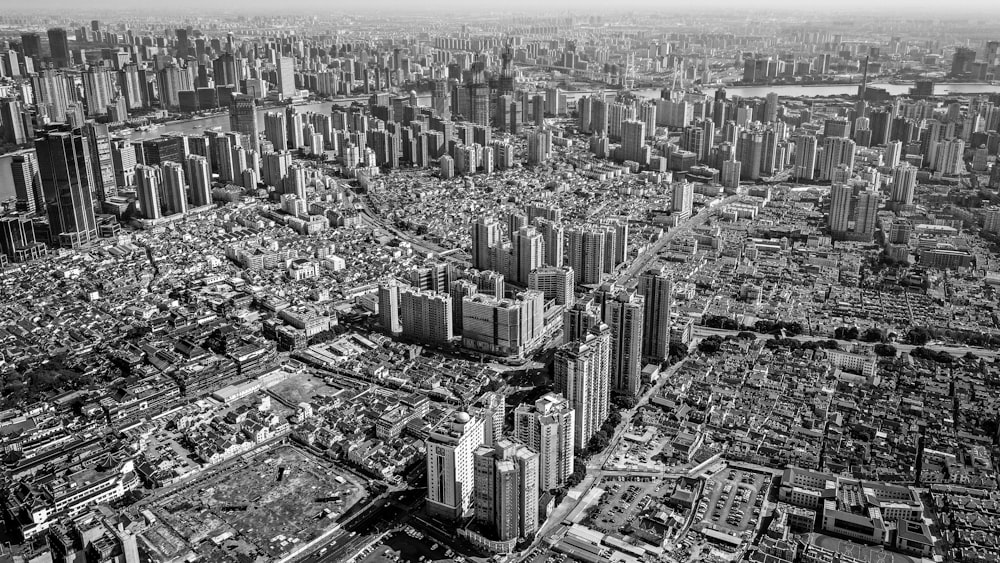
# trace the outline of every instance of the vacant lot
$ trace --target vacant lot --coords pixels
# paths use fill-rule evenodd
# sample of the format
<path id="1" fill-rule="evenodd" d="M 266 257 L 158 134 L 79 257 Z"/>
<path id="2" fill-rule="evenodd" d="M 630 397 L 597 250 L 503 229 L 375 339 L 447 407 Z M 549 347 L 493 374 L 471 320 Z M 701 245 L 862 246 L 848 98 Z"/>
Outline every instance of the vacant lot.
<path id="1" fill-rule="evenodd" d="M 157 502 L 152 509 L 160 521 L 198 553 L 216 552 L 219 545 L 235 546 L 231 540 L 238 540 L 245 553 L 250 545 L 258 555 L 274 560 L 301 543 L 309 541 L 335 521 L 327 516 L 341 514 L 363 497 L 364 489 L 360 483 L 350 481 L 349 475 L 340 473 L 329 464 L 292 446 L 282 446 L 228 466 L 217 474 L 192 486 L 185 487 Z"/>

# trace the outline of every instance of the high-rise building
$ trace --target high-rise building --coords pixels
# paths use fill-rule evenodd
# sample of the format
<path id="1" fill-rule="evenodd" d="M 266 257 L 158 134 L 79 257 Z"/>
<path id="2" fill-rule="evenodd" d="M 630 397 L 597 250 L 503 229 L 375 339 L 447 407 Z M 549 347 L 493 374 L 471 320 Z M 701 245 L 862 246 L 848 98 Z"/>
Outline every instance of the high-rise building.
<path id="1" fill-rule="evenodd" d="M 513 298 L 498 298 L 481 294 L 474 295 L 463 299 L 463 346 L 470 349 L 496 355 L 521 357 L 540 343 L 544 328 L 544 295 L 538 291 L 528 290 L 518 294 Z M 482 288 L 487 284 L 476 284 Z"/>
<path id="2" fill-rule="evenodd" d="M 672 302 L 672 291 L 673 287 L 672 278 L 665 274 L 663 270 L 647 270 L 639 277 L 638 290 L 644 299 L 644 312 L 642 338 L 642 357 L 657 362 L 664 362 L 669 356 L 671 327 L 670 323 Z"/>
<path id="3" fill-rule="evenodd" d="M 883 164 L 887 167 L 895 169 L 900 163 L 902 155 L 902 142 L 897 140 L 886 143 L 883 160 Z"/>
<path id="4" fill-rule="evenodd" d="M 279 56 L 277 59 L 276 69 L 277 75 L 277 90 L 281 99 L 292 97 L 295 93 L 295 80 L 294 72 L 295 60 L 290 57 Z"/>
<path id="5" fill-rule="evenodd" d="M 27 213 L 10 214 L 0 217 L 0 257 L 5 257 L 12 262 L 23 262 L 35 259 L 43 255 L 45 251 L 44 245 L 36 241 L 31 219 Z"/>
<path id="6" fill-rule="evenodd" d="M 500 225 L 495 219 L 488 217 L 479 219 L 472 225 L 472 247 L 471 251 L 473 268 L 481 270 L 488 270 L 493 269 L 493 248 L 499 244 L 500 240 Z"/>
<path id="7" fill-rule="evenodd" d="M 531 221 L 541 232 L 543 243 L 543 261 L 546 265 L 558 267 L 563 265 L 564 256 L 564 227 L 553 220 L 540 217 Z M 532 216 L 529 210 L 529 218 Z"/>
<path id="8" fill-rule="evenodd" d="M 873 238 L 876 227 L 876 217 L 880 200 L 879 194 L 871 189 L 861 192 L 858 196 L 855 219 L 854 234 L 856 238 L 865 242 L 871 242 Z"/>
<path id="9" fill-rule="evenodd" d="M 853 170 L 855 159 L 855 151 L 856 145 L 853 140 L 840 137 L 826 137 L 823 142 L 823 152 L 820 164 L 820 172 L 819 179 L 828 181 L 833 178 L 835 170 L 842 165 Z"/>
<path id="10" fill-rule="evenodd" d="M 166 162 L 161 166 L 163 185 L 162 190 L 164 197 L 161 202 L 166 214 L 170 215 L 179 214 L 186 214 L 188 211 L 188 205 L 186 195 L 187 186 L 185 181 L 184 168 L 180 163 L 174 162 Z"/>
<path id="11" fill-rule="evenodd" d="M 539 491 L 538 487 L 539 471 L 539 454 L 527 447 L 505 439 L 491 446 L 487 445 L 481 446 L 474 452 L 475 519 L 479 523 L 490 528 L 498 541 L 508 541 L 520 538 L 533 538 L 539 526 Z"/>
<path id="12" fill-rule="evenodd" d="M 211 181 L 211 175 L 210 166 L 206 157 L 204 156 L 192 154 L 187 157 L 186 162 L 186 177 L 191 190 L 191 196 L 192 204 L 196 207 L 206 206 L 212 204 Z"/>
<path id="13" fill-rule="evenodd" d="M 739 187 L 741 171 L 741 162 L 737 160 L 726 160 L 722 162 L 721 179 L 721 183 L 724 188 L 734 190 Z"/>
<path id="14" fill-rule="evenodd" d="M 50 56 L 53 64 L 56 68 L 61 68 L 69 66 L 72 60 L 69 46 L 68 35 L 65 29 L 61 28 L 50 28 L 47 32 L 49 43 Z"/>
<path id="15" fill-rule="evenodd" d="M 17 208 L 30 214 L 32 213 L 45 214 L 46 208 L 37 155 L 34 150 L 25 150 L 13 154 L 11 158 L 11 171 Z"/>
<path id="16" fill-rule="evenodd" d="M 153 220 L 162 218 L 161 191 L 162 175 L 160 167 L 156 166 L 137 165 L 136 170 L 137 193 L 139 208 L 144 218 Z"/>
<path id="17" fill-rule="evenodd" d="M 264 155 L 263 182 L 268 185 L 281 189 L 284 185 L 286 179 L 288 175 L 288 170 L 293 162 L 291 152 L 280 148 L 279 152 L 271 152 Z"/>
<path id="18" fill-rule="evenodd" d="M 232 103 L 229 108 L 230 130 L 246 136 L 249 140 L 251 150 L 256 150 L 259 144 L 260 133 L 257 118 L 257 111 L 258 107 L 257 102 L 254 98 L 240 94 L 233 95 Z"/>
<path id="19" fill-rule="evenodd" d="M 87 118 L 91 118 L 106 115 L 108 106 L 113 98 L 114 92 L 112 84 L 110 70 L 101 65 L 92 65 L 81 74 L 84 90 L 84 98 Z"/>
<path id="20" fill-rule="evenodd" d="M 689 182 L 677 182 L 672 185 L 671 211 L 682 219 L 686 219 L 691 217 L 693 212 L 693 185 Z"/>
<path id="21" fill-rule="evenodd" d="M 848 232 L 850 219 L 851 203 L 853 194 L 853 190 L 849 185 L 841 184 L 834 184 L 830 190 L 831 202 L 829 218 L 829 228 L 832 234 L 844 233 Z"/>
<path id="22" fill-rule="evenodd" d="M 400 306 L 400 317 L 403 335 L 417 341 L 435 344 L 447 344 L 453 336 L 452 321 L 452 300 L 450 295 L 417 289 L 406 288 L 399 290 Z"/>
<path id="23" fill-rule="evenodd" d="M 433 515 L 456 519 L 466 516 L 473 509 L 474 485 L 474 453 L 484 442 L 484 421 L 464 412 L 456 412 L 433 429 L 425 441 L 426 453 L 427 492 L 426 503 L 428 512 Z"/>
<path id="24" fill-rule="evenodd" d="M 499 391 L 491 391 L 483 394 L 480 398 L 479 403 L 481 410 L 481 417 L 484 421 L 484 444 L 491 447 L 499 443 L 503 436 L 506 402 L 506 398 L 503 392 Z"/>
<path id="25" fill-rule="evenodd" d="M 383 329 L 393 335 L 397 335 L 401 334 L 403 330 L 400 317 L 400 299 L 401 289 L 399 283 L 394 280 L 380 284 L 378 289 L 379 321 Z"/>
<path id="26" fill-rule="evenodd" d="M 25 57 L 32 57 L 36 59 L 40 59 L 42 55 L 42 44 L 40 35 L 37 33 L 30 32 L 26 33 L 21 33 L 21 39 L 22 51 Z"/>
<path id="27" fill-rule="evenodd" d="M 28 127 L 30 122 L 25 119 L 26 115 L 25 108 L 23 103 L 14 99 L 2 99 L 0 102 L 0 139 L 7 143 L 20 145 L 26 143 L 32 134 Z"/>
<path id="28" fill-rule="evenodd" d="M 34 141 L 52 237 L 60 246 L 77 248 L 97 240 L 97 226 L 92 193 L 94 174 L 90 159 L 90 148 L 87 140 L 79 130 L 64 130 L 44 132 Z"/>
<path id="29" fill-rule="evenodd" d="M 644 299 L 632 291 L 622 290 L 605 304 L 605 320 L 610 326 L 612 333 L 611 374 L 612 390 L 633 397 L 638 396 L 641 385 L 643 323 L 644 309 Z"/>
<path id="30" fill-rule="evenodd" d="M 52 121 L 64 123 L 67 119 L 67 111 L 69 104 L 69 87 L 66 75 L 61 71 L 53 69 L 44 69 L 32 77 L 32 89 L 36 105 L 45 111 Z"/>
<path id="31" fill-rule="evenodd" d="M 556 390 L 566 397 L 574 411 L 574 440 L 577 451 L 586 448 L 592 436 L 601 428 L 609 413 L 610 388 L 611 336 L 610 328 L 602 323 L 589 328 L 581 339 L 572 340 L 558 349 L 554 357 L 554 381 Z"/>
<path id="32" fill-rule="evenodd" d="M 636 162 L 644 166 L 649 164 L 647 148 L 644 143 L 646 134 L 646 124 L 638 120 L 626 120 L 622 122 L 622 149 L 624 160 Z"/>
<path id="33" fill-rule="evenodd" d="M 912 205 L 917 178 L 918 169 L 908 163 L 904 163 L 893 170 L 892 183 L 892 188 L 890 202 L 907 205 Z"/>
<path id="34" fill-rule="evenodd" d="M 282 112 L 267 112 L 265 115 L 265 136 L 267 140 L 271 142 L 276 151 L 285 151 L 288 147 L 288 127 L 286 121 L 286 115 Z"/>
<path id="35" fill-rule="evenodd" d="M 517 285 L 528 286 L 530 273 L 543 265 L 544 240 L 541 234 L 533 227 L 525 226 L 512 233 L 513 260 L 511 273 Z"/>
<path id="36" fill-rule="evenodd" d="M 90 159 L 94 175 L 92 187 L 92 192 L 96 194 L 99 200 L 103 202 L 109 197 L 117 195 L 118 189 L 116 174 L 112 154 L 110 133 L 107 125 L 89 121 L 82 126 L 82 132 L 87 141 L 90 152 Z"/>
<path id="37" fill-rule="evenodd" d="M 567 261 L 570 267 L 574 270 L 579 284 L 586 285 L 599 284 L 606 270 L 605 263 L 607 252 L 606 230 L 594 225 L 584 225 L 568 229 L 567 234 L 569 240 Z"/>
<path id="38" fill-rule="evenodd" d="M 817 161 L 817 140 L 815 136 L 809 135 L 799 135 L 795 141 L 795 177 L 800 180 L 813 180 L 815 177 L 815 173 Z"/>
<path id="39" fill-rule="evenodd" d="M 542 292 L 547 300 L 554 300 L 557 305 L 572 305 L 574 298 L 575 274 L 571 267 L 565 266 L 560 267 L 544 266 L 530 272 L 527 286 L 530 289 Z"/>
<path id="40" fill-rule="evenodd" d="M 537 400 L 534 405 L 522 404 L 514 410 L 514 439 L 539 453 L 539 479 L 538 484 L 541 490 L 546 491 L 562 487 L 574 469 L 574 452 L 575 414 L 570 402 L 558 393 L 548 393 Z"/>

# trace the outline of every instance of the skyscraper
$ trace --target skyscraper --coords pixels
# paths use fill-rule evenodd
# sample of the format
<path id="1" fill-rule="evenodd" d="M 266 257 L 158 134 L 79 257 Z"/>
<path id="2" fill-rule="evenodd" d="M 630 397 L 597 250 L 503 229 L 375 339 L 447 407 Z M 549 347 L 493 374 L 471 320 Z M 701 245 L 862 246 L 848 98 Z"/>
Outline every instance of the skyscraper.
<path id="1" fill-rule="evenodd" d="M 88 142 L 78 129 L 72 131 L 65 129 L 43 133 L 35 140 L 35 147 L 51 231 L 60 246 L 78 248 L 97 239 L 97 227 L 93 201 L 91 194 L 94 178 Z"/>
<path id="2" fill-rule="evenodd" d="M 642 338 L 642 356 L 656 362 L 662 362 L 669 357 L 670 337 L 670 320 L 672 301 L 672 279 L 661 270 L 649 270 L 642 274 L 639 279 L 638 290 L 644 299 L 644 312 Z"/>
<path id="3" fill-rule="evenodd" d="M 241 94 L 235 94 L 229 110 L 230 126 L 230 130 L 244 135 L 248 137 L 251 149 L 258 150 L 260 133 L 257 117 L 257 103 L 254 98 Z"/>
<path id="4" fill-rule="evenodd" d="M 157 166 L 152 166 L 138 165 L 136 169 L 137 195 L 140 210 L 144 218 L 154 220 L 162 217 L 162 207 L 160 199 L 162 177 L 160 168 Z"/>
<path id="5" fill-rule="evenodd" d="M 87 117 L 91 118 L 107 114 L 107 108 L 111 101 L 114 93 L 109 70 L 102 65 L 91 65 L 86 71 L 81 74 L 84 88 L 84 98 Z"/>
<path id="6" fill-rule="evenodd" d="M 44 107 L 51 120 L 57 122 L 65 122 L 67 118 L 67 108 L 69 104 L 69 99 L 67 93 L 67 79 L 63 72 L 53 69 L 44 69 L 32 78 L 32 87 L 36 104 Z"/>
<path id="7" fill-rule="evenodd" d="M 193 154 L 188 156 L 186 161 L 187 173 L 187 180 L 190 186 L 192 199 L 192 204 L 196 207 L 208 205 L 212 203 L 211 185 L 211 172 L 207 157 Z"/>
<path id="8" fill-rule="evenodd" d="M 543 265 L 544 241 L 542 236 L 534 227 L 524 226 L 512 234 L 513 255 L 512 274 L 517 284 L 527 287 L 530 273 Z"/>
<path id="9" fill-rule="evenodd" d="M 82 132 L 87 140 L 94 177 L 92 190 L 102 202 L 118 193 L 118 187 L 112 154 L 110 133 L 107 125 L 89 121 L 82 126 Z"/>
<path id="10" fill-rule="evenodd" d="M 403 329 L 400 318 L 400 288 L 399 283 L 394 280 L 379 284 L 378 293 L 379 315 L 380 324 L 384 330 L 393 335 L 401 334 Z"/>
<path id="11" fill-rule="evenodd" d="M 815 136 L 809 135 L 799 135 L 795 141 L 795 177 L 800 180 L 813 180 L 815 175 L 817 156 L 817 140 Z"/>
<path id="12" fill-rule="evenodd" d="M 599 284 L 605 271 L 606 245 L 606 231 L 594 225 L 584 225 L 568 229 L 567 234 L 569 240 L 567 261 L 576 274 L 577 283 L 584 285 Z"/>
<path id="13" fill-rule="evenodd" d="M 181 164 L 176 162 L 166 162 L 161 166 L 163 183 L 163 193 L 164 197 L 162 202 L 167 214 L 186 214 L 188 210 L 188 205 L 186 197 L 186 190 L 187 188 L 184 175 L 184 170 Z"/>
<path id="14" fill-rule="evenodd" d="M 406 287 L 399 291 L 400 307 L 400 317 L 403 335 L 418 341 L 436 344 L 447 344 L 453 336 L 452 323 L 452 300 L 450 295 Z"/>
<path id="15" fill-rule="evenodd" d="M 497 540 L 502 541 L 533 537 L 539 526 L 539 515 L 538 502 L 539 454 L 527 447 L 505 439 L 492 446 L 481 446 L 474 451 L 475 521 L 492 528 Z"/>
<path id="16" fill-rule="evenodd" d="M 612 333 L 611 374 L 612 390 L 634 397 L 638 396 L 641 385 L 641 368 L 644 304 L 642 297 L 631 291 L 622 290 L 605 305 L 605 320 L 610 325 Z"/>
<path id="17" fill-rule="evenodd" d="M 514 438 L 539 453 L 539 488 L 545 491 L 561 487 L 574 470 L 574 449 L 575 415 L 572 406 L 561 394 L 548 393 L 536 401 L 534 405 L 522 404 L 515 409 L 514 418 Z"/>
<path id="18" fill-rule="evenodd" d="M 280 56 L 277 60 L 276 70 L 277 74 L 277 89 L 281 99 L 293 96 L 295 92 L 294 69 L 295 62 L 293 58 L 289 57 Z"/>
<path id="19" fill-rule="evenodd" d="M 819 179 L 828 181 L 832 179 L 835 171 L 839 166 L 844 165 L 849 169 L 853 169 L 855 161 L 855 149 L 856 145 L 853 140 L 840 137 L 829 137 L 824 139 L 822 159 L 820 163 L 820 172 Z"/>
<path id="20" fill-rule="evenodd" d="M 693 184 L 686 182 L 677 182 L 672 185 L 671 211 L 682 219 L 686 219 L 691 217 L 693 210 Z"/>
<path id="21" fill-rule="evenodd" d="M 624 160 L 636 162 L 642 165 L 648 165 L 648 159 L 644 153 L 645 127 L 645 123 L 637 120 L 626 120 L 622 122 L 622 149 Z"/>
<path id="22" fill-rule="evenodd" d="M 500 225 L 495 219 L 489 217 L 478 219 L 472 228 L 472 247 L 471 251 L 473 268 L 481 270 L 489 270 L 493 268 L 493 249 L 500 241 Z"/>
<path id="23" fill-rule="evenodd" d="M 465 412 L 456 412 L 433 429 L 425 441 L 427 472 L 427 490 L 426 504 L 428 512 L 433 515 L 451 518 L 460 518 L 466 516 L 473 507 L 474 479 L 474 453 L 484 442 L 484 422 Z"/>
<path id="24" fill-rule="evenodd" d="M 600 428 L 608 416 L 610 395 L 610 373 L 611 333 L 608 325 L 598 324 L 587 330 L 582 339 L 571 341 L 559 348 L 554 357 L 554 377 L 555 389 L 568 400 L 574 411 L 574 439 L 577 450 L 585 449 L 591 438 Z"/>
<path id="25" fill-rule="evenodd" d="M 7 143 L 18 144 L 24 144 L 32 136 L 27 126 L 29 125 L 25 118 L 25 108 L 23 103 L 14 99 L 1 99 L 0 104 L 0 138 Z"/>
<path id="26" fill-rule="evenodd" d="M 839 234 L 848 232 L 850 218 L 851 202 L 853 191 L 850 186 L 842 184 L 835 184 L 830 188 L 831 204 L 829 218 L 829 227 L 832 234 Z"/>
<path id="27" fill-rule="evenodd" d="M 876 227 L 876 218 L 880 197 L 877 192 L 870 190 L 866 190 L 858 195 L 856 214 L 855 219 L 854 234 L 856 238 L 865 242 L 871 242 L 873 238 Z"/>
<path id="28" fill-rule="evenodd" d="M 61 68 L 69 66 L 71 61 L 71 56 L 69 47 L 68 36 L 66 30 L 62 28 L 52 28 L 47 31 L 49 41 L 50 55 L 53 63 L 56 68 Z"/>
<path id="29" fill-rule="evenodd" d="M 46 209 L 37 156 L 34 150 L 25 150 L 13 154 L 11 161 L 11 170 L 14 189 L 18 209 L 30 213 L 44 214 Z"/>
<path id="30" fill-rule="evenodd" d="M 918 169 L 908 163 L 904 163 L 893 170 L 892 183 L 892 188 L 890 202 L 907 205 L 913 204 L 913 199 L 917 177 Z"/>

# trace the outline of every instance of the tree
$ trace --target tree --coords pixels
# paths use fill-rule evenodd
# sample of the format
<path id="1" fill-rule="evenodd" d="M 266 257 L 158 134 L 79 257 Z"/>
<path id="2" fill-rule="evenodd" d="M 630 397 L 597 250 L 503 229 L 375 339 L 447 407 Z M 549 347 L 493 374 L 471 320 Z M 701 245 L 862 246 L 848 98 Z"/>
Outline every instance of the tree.
<path id="1" fill-rule="evenodd" d="M 880 343 L 875 345 L 874 350 L 875 354 L 882 357 L 894 357 L 897 351 L 895 347 L 889 344 L 884 344 Z"/>
<path id="2" fill-rule="evenodd" d="M 861 337 L 862 340 L 866 342 L 882 342 L 885 338 L 882 330 L 875 327 L 871 327 L 866 330 Z"/>
<path id="3" fill-rule="evenodd" d="M 712 355 L 719 351 L 722 343 L 722 339 L 719 336 L 713 335 L 702 340 L 698 345 L 698 349 L 701 353 Z"/>
<path id="4" fill-rule="evenodd" d="M 740 339 L 756 340 L 756 334 L 752 332 L 746 331 L 742 331 L 737 334 L 737 338 Z"/>
<path id="5" fill-rule="evenodd" d="M 931 334 L 925 327 L 919 327 L 912 329 L 908 332 L 907 337 L 909 343 L 918 346 L 923 346 L 930 340 Z"/>

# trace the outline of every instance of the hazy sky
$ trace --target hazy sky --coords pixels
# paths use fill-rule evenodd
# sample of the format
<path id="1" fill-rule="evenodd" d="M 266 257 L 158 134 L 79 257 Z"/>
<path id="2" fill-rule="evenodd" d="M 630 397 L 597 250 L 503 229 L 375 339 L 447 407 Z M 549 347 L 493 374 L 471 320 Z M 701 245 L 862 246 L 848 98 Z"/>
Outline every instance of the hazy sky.
<path id="1" fill-rule="evenodd" d="M 1000 12 L 1000 3 L 995 0 L 968 0 L 961 2 L 942 2 L 938 0 L 840 0 L 831 3 L 814 0 L 717 0 L 708 3 L 653 0 L 551 0 L 540 2 L 536 0 L 506 0 L 496 3 L 470 2 L 466 0 L 366 0 L 362 2 L 347 2 L 335 0 L 170 0 L 162 3 L 142 2 L 141 11 L 168 11 L 197 10 L 218 12 L 313 11 L 326 14 L 340 12 L 384 10 L 388 12 L 434 10 L 446 9 L 458 12 L 494 12 L 510 10 L 579 11 L 602 10 L 646 10 L 664 12 L 704 11 L 736 8 L 747 11 L 779 9 L 811 12 L 832 11 L 892 11 L 912 16 L 934 13 L 939 16 L 964 16 Z M 114 9 L 136 11 L 141 8 L 132 0 L 33 0 L 13 8 L 19 12 L 52 13 L 69 10 L 74 13 Z M 0 4 L 15 4 L 17 0 L 0 0 Z"/>

